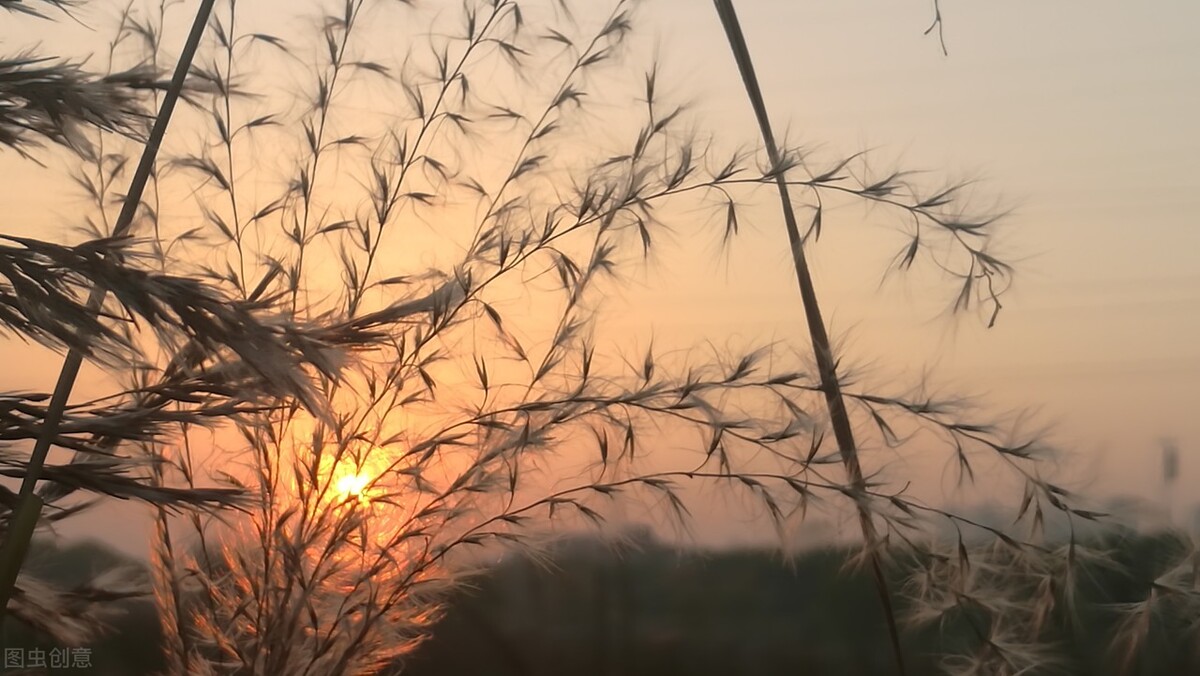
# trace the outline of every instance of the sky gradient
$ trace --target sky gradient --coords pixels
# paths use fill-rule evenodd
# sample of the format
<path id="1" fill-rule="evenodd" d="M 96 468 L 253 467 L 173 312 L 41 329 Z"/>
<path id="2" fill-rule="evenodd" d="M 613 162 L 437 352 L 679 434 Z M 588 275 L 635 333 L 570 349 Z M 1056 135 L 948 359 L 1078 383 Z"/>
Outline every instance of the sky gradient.
<path id="1" fill-rule="evenodd" d="M 1161 482 L 1160 438 L 1173 437 L 1182 447 L 1181 501 L 1195 503 L 1200 472 L 1200 426 L 1193 412 L 1200 399 L 1200 80 L 1200 5 L 1184 2 L 944 3 L 946 57 L 933 36 L 921 37 L 933 14 L 927 3 L 885 3 L 856 0 L 842 3 L 744 1 L 737 4 L 775 125 L 804 147 L 844 152 L 873 148 L 883 168 L 925 169 L 931 181 L 975 180 L 978 199 L 1008 211 L 996 251 L 1017 267 L 1017 279 L 996 327 L 988 331 L 978 317 L 944 318 L 954 289 L 904 279 L 878 284 L 889 259 L 903 244 L 884 218 L 852 213 L 830 228 L 810 254 L 833 331 L 848 340 L 846 359 L 872 361 L 877 377 L 916 380 L 930 366 L 932 382 L 982 397 L 1000 410 L 1037 409 L 1037 419 L 1053 425 L 1053 438 L 1072 454 L 1069 474 L 1103 492 L 1155 497 Z M 765 212 L 757 236 L 740 240 L 717 285 L 662 292 L 683 315 L 719 317 L 705 328 L 734 324 L 744 333 L 796 334 L 803 326 L 780 222 Z M 709 2 L 648 2 L 662 29 L 663 60 L 723 130 L 752 128 L 752 119 Z"/>

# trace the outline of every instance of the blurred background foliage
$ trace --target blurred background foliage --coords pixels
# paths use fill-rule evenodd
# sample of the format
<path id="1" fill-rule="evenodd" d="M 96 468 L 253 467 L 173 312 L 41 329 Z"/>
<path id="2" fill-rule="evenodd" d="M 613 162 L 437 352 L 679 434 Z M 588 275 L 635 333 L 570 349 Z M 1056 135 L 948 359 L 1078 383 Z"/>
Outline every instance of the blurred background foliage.
<path id="1" fill-rule="evenodd" d="M 639 532 L 617 543 L 586 537 L 564 540 L 539 559 L 509 557 L 453 597 L 429 641 L 391 673 L 413 676 L 489 675 L 500 676 L 695 676 L 829 674 L 864 676 L 886 672 L 892 660 L 867 574 L 847 569 L 848 550 L 818 548 L 782 561 L 777 550 L 738 549 L 722 551 L 674 548 Z M 1145 599 L 1165 563 L 1185 552 L 1176 535 L 1126 532 L 1089 544 L 1112 553 L 1111 560 L 1084 564 L 1078 601 L 1082 610 L 1077 622 L 1055 627 L 1065 661 L 1057 673 L 1101 676 L 1122 673 L 1110 641 L 1118 615 L 1099 608 Z M 92 647 L 93 670 L 55 669 L 48 673 L 132 675 L 153 673 L 163 668 L 160 628 L 151 601 L 120 600 L 124 611 L 111 632 Z M 37 544 L 32 563 L 50 580 L 65 586 L 83 583 L 111 569 L 133 563 L 99 543 L 89 542 L 57 546 L 45 540 Z M 1172 676 L 1200 673 L 1198 647 L 1167 642 L 1152 625 L 1141 662 L 1130 671 L 1141 676 Z M 953 626 L 908 632 L 904 636 L 913 674 L 935 674 L 942 652 L 970 628 Z M 55 648 L 12 622 L 4 627 L 4 648 Z"/>

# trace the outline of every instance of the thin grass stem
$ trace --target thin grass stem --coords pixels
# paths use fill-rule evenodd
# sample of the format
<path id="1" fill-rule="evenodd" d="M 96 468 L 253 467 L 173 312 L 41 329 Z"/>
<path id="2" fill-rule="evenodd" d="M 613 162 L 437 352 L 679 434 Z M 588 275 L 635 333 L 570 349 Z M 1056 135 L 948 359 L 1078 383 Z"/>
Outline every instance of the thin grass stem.
<path id="1" fill-rule="evenodd" d="M 731 0 L 713 0 L 719 15 L 760 128 L 778 188 L 795 270 L 822 387 L 835 437 L 854 492 L 858 496 L 864 493 L 866 485 L 858 455 L 856 442 L 838 378 L 837 367 L 804 250 L 804 239 L 801 235 L 789 193 L 784 169 L 785 165 L 778 149 L 747 44 Z M 863 496 L 855 499 L 864 541 L 886 621 L 898 673 L 903 676 L 906 672 L 895 614 L 877 546 L 878 540 L 870 511 Z"/>

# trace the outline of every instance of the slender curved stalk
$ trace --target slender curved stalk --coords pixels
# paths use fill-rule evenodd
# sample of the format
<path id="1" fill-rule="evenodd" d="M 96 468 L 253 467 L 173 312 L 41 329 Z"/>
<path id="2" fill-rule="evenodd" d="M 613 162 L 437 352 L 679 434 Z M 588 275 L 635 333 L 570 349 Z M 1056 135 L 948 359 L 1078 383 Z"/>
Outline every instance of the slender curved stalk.
<path id="1" fill-rule="evenodd" d="M 759 125 L 779 190 L 782 208 L 803 305 L 820 378 L 834 433 L 845 467 L 855 494 L 862 497 L 857 500 L 858 515 L 874 578 L 886 619 L 897 671 L 902 676 L 906 673 L 896 620 L 877 545 L 878 539 L 869 509 L 864 503 L 866 484 L 858 456 L 856 442 L 839 382 L 836 363 L 804 251 L 804 239 L 800 233 L 783 169 L 784 165 L 772 131 L 764 100 L 743 33 L 731 0 L 713 0 L 727 36 Z"/>
<path id="2" fill-rule="evenodd" d="M 18 503 L 0 552 L 0 621 L 2 621 L 40 515 L 43 502 L 35 492 L 40 473 L 57 432 L 67 403 L 82 364 L 83 356 L 78 350 L 72 349 L 67 353 L 21 486 Z M 130 229 L 155 163 L 158 152 L 216 0 L 201 0 L 195 18 L 135 172 L 113 231 L 112 237 L 123 237 Z M 105 288 L 95 287 L 90 294 L 87 307 L 94 312 L 100 311 L 108 292 Z"/>

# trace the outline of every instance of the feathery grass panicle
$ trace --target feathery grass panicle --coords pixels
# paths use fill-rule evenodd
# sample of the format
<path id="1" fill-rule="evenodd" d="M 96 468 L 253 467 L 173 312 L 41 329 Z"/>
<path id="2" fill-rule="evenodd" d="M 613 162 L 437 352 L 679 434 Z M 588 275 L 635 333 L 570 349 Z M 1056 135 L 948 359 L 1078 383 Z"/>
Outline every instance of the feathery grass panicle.
<path id="1" fill-rule="evenodd" d="M 334 3 L 323 19 L 309 98 L 297 105 L 298 150 L 280 194 L 245 205 L 234 174 L 257 171 L 252 148 L 288 145 L 287 111 L 240 110 L 232 84 L 253 77 L 245 63 L 266 61 L 272 52 L 251 52 L 232 2 L 220 16 L 212 103 L 196 107 L 222 146 L 175 159 L 196 181 L 200 215 L 230 259 L 213 277 L 247 294 L 256 256 L 270 265 L 257 290 L 300 316 L 317 312 L 344 325 L 389 334 L 391 344 L 348 366 L 351 377 L 326 389 L 337 413 L 331 422 L 314 421 L 294 410 L 273 410 L 243 430 L 260 501 L 250 522 L 232 527 L 223 544 L 196 528 L 203 550 L 175 564 L 210 576 L 195 596 L 169 591 L 179 650 L 190 630 L 198 652 L 175 656 L 180 665 L 211 658 L 255 672 L 378 670 L 412 646 L 436 612 L 437 592 L 473 566 L 461 549 L 497 543 L 526 548 L 537 539 L 527 528 L 540 523 L 602 523 L 613 500 L 641 500 L 678 524 L 688 520 L 687 484 L 714 484 L 754 502 L 781 527 L 814 504 L 871 502 L 882 526 L 905 533 L 922 528 L 926 517 L 955 519 L 874 480 L 855 490 L 839 482 L 815 412 L 824 387 L 802 371 L 764 371 L 765 351 L 711 357 L 684 369 L 650 350 L 622 370 L 592 339 L 597 299 L 622 270 L 654 248 L 667 206 L 699 196 L 719 196 L 735 222 L 743 195 L 782 179 L 818 199 L 814 226 L 819 234 L 821 197 L 848 196 L 894 208 L 950 234 L 958 231 L 951 192 L 923 198 L 897 174 L 876 179 L 850 170 L 853 157 L 830 168 L 807 167 L 808 181 L 791 177 L 803 164 L 799 153 L 784 151 L 787 162 L 756 166 L 748 153 L 722 164 L 704 156 L 678 108 L 663 107 L 650 74 L 641 92 L 645 117 L 616 149 L 580 142 L 592 85 L 614 66 L 633 25 L 632 3 L 618 2 L 593 24 L 532 24 L 536 4 L 504 1 L 472 3 L 419 37 L 400 64 L 357 38 L 365 12 L 384 25 L 402 10 L 364 2 Z M 948 404 L 849 392 L 850 403 L 893 442 L 894 418 L 942 430 L 964 460 L 981 448 L 1010 451 L 988 427 L 960 426 Z M 429 248 L 456 241 L 464 253 L 431 272 L 394 253 L 413 237 L 413 226 L 436 218 L 441 224 Z M 577 442 L 588 438 L 595 462 L 575 483 L 540 492 L 536 476 Z M 665 424 L 695 439 L 693 465 L 655 471 L 654 429 Z M 338 107 L 361 77 L 395 107 L 380 119 Z M 509 312 L 503 299 L 531 280 L 546 280 L 529 299 L 552 309 L 546 326 Z M 322 283 L 311 267 L 332 261 L 342 283 Z M 321 169 L 331 162 L 356 179 L 358 205 L 351 185 Z M 462 151 L 486 138 L 499 151 L 476 155 Z M 973 261 L 982 249 L 963 236 L 963 252 Z M 216 580 L 238 579 L 236 602 Z M 517 98 L 495 84 L 511 81 L 522 87 Z"/>
<path id="2" fill-rule="evenodd" d="M 318 413 L 323 410 L 307 369 L 334 381 L 342 360 L 333 353 L 371 342 L 373 335 L 353 327 L 311 326 L 282 318 L 257 299 L 234 300 L 197 279 L 144 270 L 135 243 L 123 236 L 130 217 L 113 232 L 115 236 L 69 246 L 6 235 L 0 249 L 0 325 L 8 332 L 87 358 L 132 380 L 131 388 L 97 401 L 71 404 L 56 391 L 56 398 L 37 393 L 7 393 L 0 397 L 0 474 L 24 481 L 21 496 L 4 487 L 0 493 L 0 529 L 5 537 L 8 569 L 17 577 L 26 531 L 45 527 L 77 513 L 91 504 L 76 499 L 78 493 L 139 500 L 166 511 L 212 510 L 245 507 L 245 492 L 238 487 L 168 486 L 150 479 L 163 458 L 142 455 L 136 447 L 161 443 L 184 426 L 207 426 L 299 401 Z M 102 150 L 106 135 L 115 135 L 117 144 L 128 140 L 147 118 L 137 89 L 157 89 L 149 67 L 139 64 L 105 77 L 91 78 L 74 65 L 26 55 L 0 63 L 0 142 L 21 151 L 31 133 L 65 144 L 86 162 L 111 163 L 106 182 L 82 183 L 103 212 L 124 161 Z M 19 574 L 9 610 L 19 620 L 67 644 L 80 645 L 104 625 L 96 605 L 125 595 L 111 587 L 60 590 L 37 579 L 35 570 Z M 68 451 L 70 462 L 46 465 L 36 450 L 31 460 L 24 441 Z M 5 2 L 3 8 L 43 16 L 34 6 Z M 157 355 L 165 358 L 161 371 L 149 366 Z M 159 137 L 164 128 L 165 113 L 157 121 Z M 26 495 L 34 477 L 43 482 Z M 66 10 L 71 3 L 45 3 Z M 136 196 L 123 199 L 135 208 Z"/>
<path id="3" fill-rule="evenodd" d="M 256 276 L 258 296 L 276 299 L 287 312 L 388 335 L 387 343 L 347 365 L 347 379 L 327 385 L 333 420 L 316 421 L 297 409 L 274 409 L 241 428 L 257 501 L 252 518 L 215 532 L 193 523 L 199 551 L 173 554 L 178 570 L 201 571 L 200 588 L 161 593 L 174 606 L 177 663 L 238 665 L 249 673 L 379 671 L 417 643 L 436 614 L 440 593 L 480 566 L 474 548 L 538 546 L 537 525 L 603 525 L 612 506 L 633 501 L 681 528 L 688 522 L 690 486 L 713 486 L 752 503 L 783 532 L 809 509 L 860 508 L 880 535 L 863 551 L 884 561 L 942 561 L 944 556 L 917 543 L 940 522 L 990 543 L 982 553 L 959 547 L 960 564 L 980 577 L 990 551 L 1028 557 L 1028 567 L 993 565 L 975 593 L 997 617 L 980 629 L 984 658 L 1024 664 L 1042 654 L 1041 635 L 1011 633 L 1024 616 L 1015 600 L 1038 588 L 1038 618 L 1060 607 L 1046 581 L 1069 578 L 1043 544 L 910 497 L 907 484 L 867 458 L 861 480 L 846 481 L 822 422 L 823 379 L 773 349 L 703 356 L 694 363 L 649 351 L 623 363 L 596 341 L 597 307 L 605 289 L 657 246 L 673 204 L 719 203 L 730 239 L 753 192 L 782 184 L 813 214 L 803 239 L 818 241 L 828 203 L 849 200 L 893 210 L 914 230 L 896 266 L 905 271 L 923 261 L 961 280 L 953 305 L 959 310 L 986 303 L 993 322 L 1012 269 L 987 252 L 994 216 L 972 216 L 956 186 L 930 192 L 901 172 L 873 173 L 869 158 L 856 154 L 822 166 L 790 147 L 765 163 L 745 152 L 725 161 L 707 156 L 680 109 L 662 103 L 653 72 L 632 94 L 645 114 L 610 148 L 586 138 L 596 83 L 612 80 L 634 23 L 633 3 L 616 2 L 593 22 L 560 21 L 533 2 L 467 2 L 457 16 L 443 12 L 396 63 L 362 36 L 363 23 L 425 25 L 420 10 L 353 1 L 328 5 L 306 94 L 297 105 L 243 110 L 230 82 L 246 84 L 274 52 L 255 52 L 239 33 L 236 5 L 222 15 L 212 102 L 198 107 L 222 149 L 202 148 L 175 161 L 194 179 L 199 217 L 229 256 L 212 278 L 246 294 Z M 1025 491 L 1021 515 L 1036 524 L 1048 511 L 1096 518 L 1041 474 L 1042 446 L 990 423 L 970 421 L 961 402 L 917 394 L 893 396 L 845 380 L 844 406 L 859 426 L 863 447 L 942 455 L 970 482 L 978 463 L 1002 466 Z M 260 171 L 252 153 L 264 145 L 297 148 L 279 193 L 246 205 L 235 174 Z M 922 593 L 914 595 L 918 616 L 962 599 L 943 590 L 965 575 L 935 565 Z M 655 429 L 671 429 L 693 455 L 687 465 L 662 468 Z M 594 459 L 580 473 L 556 474 L 564 461 L 585 451 Z M 356 106 L 359 82 L 370 82 L 378 115 Z M 514 294 L 537 310 L 513 313 Z"/>
<path id="4" fill-rule="evenodd" d="M 24 53 L 0 59 L 0 144 L 23 153 L 43 140 L 72 147 L 85 152 L 94 152 L 87 140 L 86 129 L 96 127 L 109 131 L 131 135 L 139 135 L 150 116 L 145 104 L 145 90 L 159 87 L 156 73 L 146 67 L 136 67 L 99 77 L 87 74 L 78 63 L 28 53 Z"/>

